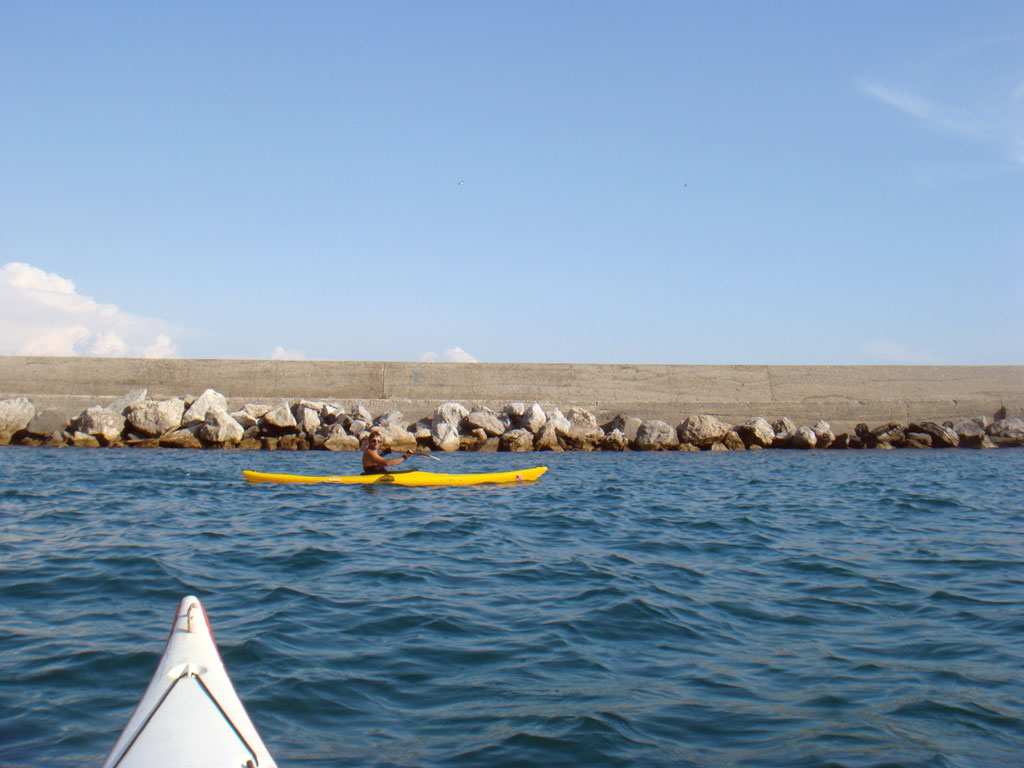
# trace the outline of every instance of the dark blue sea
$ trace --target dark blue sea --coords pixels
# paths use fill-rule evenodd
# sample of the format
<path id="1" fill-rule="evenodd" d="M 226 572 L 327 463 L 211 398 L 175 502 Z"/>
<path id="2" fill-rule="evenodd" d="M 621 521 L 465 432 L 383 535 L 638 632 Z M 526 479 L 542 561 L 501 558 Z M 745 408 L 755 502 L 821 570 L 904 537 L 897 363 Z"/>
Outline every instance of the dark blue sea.
<path id="1" fill-rule="evenodd" d="M 456 454 L 424 469 L 487 471 L 547 464 L 549 473 L 533 485 L 437 489 L 246 485 L 242 468 L 323 475 L 357 469 L 357 454 L 0 448 L 0 766 L 97 766 L 119 733 L 154 671 L 179 599 L 190 592 L 203 599 L 230 676 L 280 766 L 1024 766 L 1024 450 L 597 454 Z"/>

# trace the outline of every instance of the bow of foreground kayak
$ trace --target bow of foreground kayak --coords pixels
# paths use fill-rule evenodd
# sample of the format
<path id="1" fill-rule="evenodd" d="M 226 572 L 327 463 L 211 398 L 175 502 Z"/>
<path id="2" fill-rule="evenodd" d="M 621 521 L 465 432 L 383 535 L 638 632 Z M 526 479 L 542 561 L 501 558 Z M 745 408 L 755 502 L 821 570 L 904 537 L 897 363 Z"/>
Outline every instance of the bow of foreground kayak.
<path id="1" fill-rule="evenodd" d="M 248 470 L 243 470 L 244 477 L 251 483 L 268 482 L 302 484 L 324 483 L 335 484 L 381 484 L 411 486 L 465 486 L 485 484 L 504 484 L 533 482 L 547 471 L 547 467 L 539 466 L 533 468 L 492 473 L 464 474 L 448 474 L 417 471 L 394 472 L 383 474 L 366 474 L 347 476 L 313 476 L 265 473 Z"/>
<path id="2" fill-rule="evenodd" d="M 236 693 L 219 656 L 205 611 L 197 598 L 189 595 L 180 602 L 165 649 L 150 683 L 124 729 L 103 764 L 103 768 L 215 768 L 276 768 L 276 764 L 262 741 Z"/>

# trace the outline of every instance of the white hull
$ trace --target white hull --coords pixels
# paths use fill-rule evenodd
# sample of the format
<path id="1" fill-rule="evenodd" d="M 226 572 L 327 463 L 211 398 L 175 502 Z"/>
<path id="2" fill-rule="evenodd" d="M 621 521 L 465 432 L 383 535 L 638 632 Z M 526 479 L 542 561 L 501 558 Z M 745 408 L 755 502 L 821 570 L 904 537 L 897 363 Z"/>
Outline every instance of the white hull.
<path id="1" fill-rule="evenodd" d="M 103 764 L 103 768 L 275 768 L 275 763 L 247 714 L 228 677 L 216 647 L 205 611 L 197 598 L 189 595 L 180 602 L 166 647 L 151 681 L 123 731 Z"/>

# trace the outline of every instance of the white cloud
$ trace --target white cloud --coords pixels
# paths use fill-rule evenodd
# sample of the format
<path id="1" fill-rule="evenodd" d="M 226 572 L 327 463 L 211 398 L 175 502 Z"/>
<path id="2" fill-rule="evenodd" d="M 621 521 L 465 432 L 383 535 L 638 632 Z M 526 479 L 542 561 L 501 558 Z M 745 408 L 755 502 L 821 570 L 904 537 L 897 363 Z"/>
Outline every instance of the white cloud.
<path id="1" fill-rule="evenodd" d="M 175 357 L 178 351 L 170 335 L 178 330 L 169 323 L 124 312 L 113 304 L 100 304 L 91 298 L 78 294 L 73 282 L 54 273 L 49 273 L 25 263 L 11 262 L 0 268 L 0 354 L 40 356 L 120 356 Z"/>
<path id="2" fill-rule="evenodd" d="M 306 360 L 304 351 L 290 350 L 286 349 L 280 346 L 275 346 L 271 355 L 271 360 Z"/>
<path id="3" fill-rule="evenodd" d="M 992 129 L 984 122 L 974 118 L 967 114 L 922 98 L 913 94 L 869 83 L 861 83 L 860 87 L 866 94 L 885 104 L 915 117 L 934 124 L 952 132 L 977 138 L 988 138 Z"/>
<path id="4" fill-rule="evenodd" d="M 176 347 L 170 338 L 163 334 L 158 334 L 153 343 L 146 346 L 143 350 L 143 357 L 153 359 L 173 357 L 176 355 Z"/>
<path id="5" fill-rule="evenodd" d="M 427 352 L 420 356 L 420 361 L 425 362 L 433 362 L 437 361 L 467 363 L 476 363 L 478 360 L 460 347 L 455 347 L 447 350 L 440 356 L 434 352 Z"/>
<path id="6" fill-rule="evenodd" d="M 862 92 L 884 104 L 951 133 L 1000 146 L 1011 161 L 1015 163 L 1024 164 L 1024 85 L 1020 85 L 1012 92 L 1002 97 L 969 107 L 954 105 L 951 100 L 943 103 L 925 98 L 908 91 L 900 90 L 868 82 L 859 82 L 858 86 Z"/>

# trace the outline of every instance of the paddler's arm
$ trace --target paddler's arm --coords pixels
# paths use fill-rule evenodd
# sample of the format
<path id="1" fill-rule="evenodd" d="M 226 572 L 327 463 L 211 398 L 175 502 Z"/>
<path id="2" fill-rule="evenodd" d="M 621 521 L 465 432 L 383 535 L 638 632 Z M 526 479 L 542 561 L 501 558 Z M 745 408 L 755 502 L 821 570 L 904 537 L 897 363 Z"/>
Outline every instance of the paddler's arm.
<path id="1" fill-rule="evenodd" d="M 375 451 L 369 449 L 365 452 L 365 456 L 369 458 L 371 466 L 394 466 L 402 462 L 408 455 L 408 451 L 398 458 L 390 459 L 385 458 Z M 368 465 L 364 460 L 364 468 Z"/>

